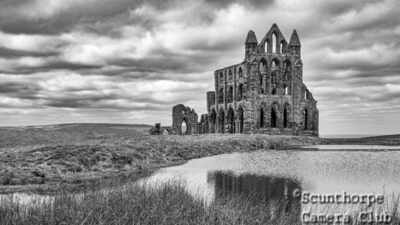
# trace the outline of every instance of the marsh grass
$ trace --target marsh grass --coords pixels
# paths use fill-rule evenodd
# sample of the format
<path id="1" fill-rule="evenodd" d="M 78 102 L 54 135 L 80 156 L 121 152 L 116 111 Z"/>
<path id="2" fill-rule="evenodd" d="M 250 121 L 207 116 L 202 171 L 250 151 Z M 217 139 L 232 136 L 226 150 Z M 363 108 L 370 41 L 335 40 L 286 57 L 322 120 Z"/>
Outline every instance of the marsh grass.
<path id="1" fill-rule="evenodd" d="M 14 201 L 3 201 L 0 205 L 0 225 L 126 225 L 130 224 L 141 225 L 210 225 L 259 225 L 263 224 L 282 225 L 292 225 L 301 224 L 300 217 L 300 205 L 287 211 L 283 210 L 284 202 L 276 202 L 273 209 L 267 204 L 261 202 L 254 196 L 246 196 L 234 195 L 216 200 L 210 203 L 200 199 L 195 198 L 187 192 L 183 184 L 173 182 L 150 187 L 146 184 L 140 185 L 130 185 L 118 190 L 111 190 L 104 192 L 87 192 L 77 195 L 61 193 L 51 201 L 41 202 L 27 206 Z M 391 224 L 399 224 L 398 213 L 399 198 L 390 205 L 393 219 Z M 336 208 L 326 208 L 327 212 L 337 212 Z M 361 224 L 355 221 L 351 224 Z"/>
<path id="2" fill-rule="evenodd" d="M 167 184 L 152 188 L 144 188 L 143 186 L 133 185 L 120 190 L 105 192 L 88 192 L 78 196 L 62 193 L 50 202 L 26 206 L 11 201 L 1 203 L 0 208 L 0 225 L 93 225 L 103 224 L 107 225 L 146 224 L 162 225 L 191 224 L 272 224 L 272 222 L 279 224 L 289 224 L 282 221 L 291 223 L 297 220 L 288 214 L 284 217 L 278 218 L 271 218 L 267 204 L 256 204 L 248 197 L 237 196 L 216 201 L 209 204 L 202 200 L 194 198 L 186 192 L 182 184 Z"/>

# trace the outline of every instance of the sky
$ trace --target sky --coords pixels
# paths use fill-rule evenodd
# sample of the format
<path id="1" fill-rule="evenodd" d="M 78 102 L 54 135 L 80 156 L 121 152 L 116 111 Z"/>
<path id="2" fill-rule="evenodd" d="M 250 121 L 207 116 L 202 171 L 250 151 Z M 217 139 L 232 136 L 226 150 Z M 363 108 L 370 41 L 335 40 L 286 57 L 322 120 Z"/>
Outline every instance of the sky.
<path id="1" fill-rule="evenodd" d="M 62 123 L 138 123 L 171 125 L 171 107 L 179 102 L 192 107 L 200 114 L 206 112 L 206 92 L 213 89 L 213 70 L 241 62 L 244 56 L 244 41 L 248 30 L 254 30 L 260 41 L 273 24 L 277 23 L 288 41 L 293 28 L 297 30 L 302 44 L 303 70 L 304 81 L 317 101 L 320 113 L 320 131 L 321 135 L 344 134 L 381 134 L 400 133 L 400 0 L 339 0 L 331 1 L 309 0 L 223 0 L 219 1 L 203 0 L 1 0 L 0 5 L 0 126 L 14 126 Z"/>

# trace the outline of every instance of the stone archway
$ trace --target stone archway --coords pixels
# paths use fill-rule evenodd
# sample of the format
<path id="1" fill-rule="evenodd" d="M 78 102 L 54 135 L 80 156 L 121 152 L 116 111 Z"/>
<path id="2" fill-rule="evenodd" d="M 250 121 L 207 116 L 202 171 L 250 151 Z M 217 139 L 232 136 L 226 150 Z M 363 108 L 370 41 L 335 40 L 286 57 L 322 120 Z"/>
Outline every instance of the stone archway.
<path id="1" fill-rule="evenodd" d="M 290 128 L 290 107 L 289 103 L 285 103 L 283 111 L 283 127 L 286 128 Z"/>
<path id="2" fill-rule="evenodd" d="M 189 107 L 184 106 L 183 104 L 179 104 L 179 105 L 174 106 L 172 111 L 173 123 L 173 131 L 175 134 L 184 135 L 194 134 L 198 133 L 197 129 L 198 117 L 197 113 L 192 109 Z M 181 126 L 184 125 L 184 127 Z"/>
<path id="3" fill-rule="evenodd" d="M 234 110 L 231 108 L 229 108 L 227 116 L 228 130 L 229 133 L 235 133 L 235 119 Z"/>
<path id="4" fill-rule="evenodd" d="M 185 117 L 182 121 L 181 126 L 181 130 L 180 134 L 185 135 L 189 134 L 190 130 L 186 120 L 186 119 Z"/>
<path id="5" fill-rule="evenodd" d="M 271 112 L 270 119 L 270 127 L 272 128 L 276 128 L 280 127 L 279 124 L 279 112 L 280 114 L 279 110 L 278 103 L 276 103 L 276 102 L 272 104 L 270 114 Z"/>

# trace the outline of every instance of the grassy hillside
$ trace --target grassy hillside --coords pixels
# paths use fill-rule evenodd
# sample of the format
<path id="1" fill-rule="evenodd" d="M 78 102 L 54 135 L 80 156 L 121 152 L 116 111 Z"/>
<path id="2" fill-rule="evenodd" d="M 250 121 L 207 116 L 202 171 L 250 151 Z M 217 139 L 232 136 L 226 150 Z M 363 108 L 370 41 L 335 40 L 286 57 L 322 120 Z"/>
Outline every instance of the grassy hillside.
<path id="1" fill-rule="evenodd" d="M 0 152 L 2 148 L 8 148 L 17 147 L 16 150 L 18 150 L 22 147 L 32 148 L 34 146 L 73 144 L 88 144 L 101 143 L 112 140 L 116 138 L 129 137 L 137 137 L 146 134 L 150 126 L 148 125 L 137 125 L 115 124 L 61 124 L 59 125 L 36 126 L 20 127 L 0 127 Z"/>
<path id="2" fill-rule="evenodd" d="M 67 124 L 65 125 L 58 125 L 34 127 L 0 128 L 0 193 L 31 190 L 42 191 L 57 191 L 62 183 L 64 189 L 77 189 L 98 186 L 97 182 L 101 179 L 104 184 L 104 178 L 112 178 L 111 183 L 118 179 L 133 178 L 143 176 L 160 167 L 178 164 L 190 159 L 211 155 L 234 152 L 242 152 L 263 149 L 271 149 L 284 148 L 288 146 L 318 143 L 320 139 L 311 137 L 273 136 L 263 135 L 212 135 L 190 136 L 151 136 L 147 134 L 150 127 L 142 125 L 94 124 Z"/>

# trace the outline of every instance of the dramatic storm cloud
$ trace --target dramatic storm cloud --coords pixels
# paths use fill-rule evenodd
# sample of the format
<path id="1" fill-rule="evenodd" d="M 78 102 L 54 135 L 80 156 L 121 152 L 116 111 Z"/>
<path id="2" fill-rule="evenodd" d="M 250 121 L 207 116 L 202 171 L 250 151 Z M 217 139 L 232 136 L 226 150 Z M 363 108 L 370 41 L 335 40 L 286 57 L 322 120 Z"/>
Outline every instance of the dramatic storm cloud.
<path id="1" fill-rule="evenodd" d="M 301 39 L 305 82 L 316 98 L 320 109 L 320 134 L 371 134 L 400 133 L 400 26 L 400 4 L 398 0 L 341 0 L 331 1 L 305 0 L 224 0 L 220 1 L 204 0 L 89 0 L 85 1 L 79 0 L 2 0 L 0 4 L 0 126 L 77 122 L 142 123 L 152 124 L 156 122 L 171 124 L 171 107 L 178 103 L 188 104 L 196 109 L 198 113 L 205 112 L 205 92 L 213 89 L 213 70 L 239 62 L 244 58 L 243 41 L 248 30 L 254 30 L 260 40 L 273 23 L 277 23 L 288 40 L 292 29 L 297 29 Z"/>

